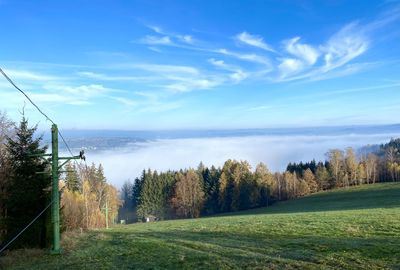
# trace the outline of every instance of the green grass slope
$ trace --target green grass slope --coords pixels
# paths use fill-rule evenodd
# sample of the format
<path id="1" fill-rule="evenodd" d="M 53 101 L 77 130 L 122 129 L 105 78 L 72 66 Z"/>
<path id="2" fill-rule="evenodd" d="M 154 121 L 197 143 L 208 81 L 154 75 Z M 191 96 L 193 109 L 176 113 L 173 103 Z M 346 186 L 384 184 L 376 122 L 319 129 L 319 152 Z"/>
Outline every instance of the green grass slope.
<path id="1" fill-rule="evenodd" d="M 189 220 L 179 220 L 118 226 L 108 230 L 94 231 L 70 238 L 65 243 L 70 245 L 61 256 L 41 255 L 27 258 L 15 253 L 3 259 L 19 258 L 19 262 L 15 262 L 9 269 L 400 269 L 400 183 L 378 184 L 320 193 L 299 199 L 279 203 L 271 207 L 245 211 L 229 216 L 222 216 Z M 71 241 L 76 243 L 71 246 Z"/>

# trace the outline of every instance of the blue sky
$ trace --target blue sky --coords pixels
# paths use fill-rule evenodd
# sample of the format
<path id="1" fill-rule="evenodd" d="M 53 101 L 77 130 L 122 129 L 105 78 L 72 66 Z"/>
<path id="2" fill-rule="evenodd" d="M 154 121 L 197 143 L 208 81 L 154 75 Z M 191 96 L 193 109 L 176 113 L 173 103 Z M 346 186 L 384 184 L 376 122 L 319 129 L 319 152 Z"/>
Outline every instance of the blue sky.
<path id="1" fill-rule="evenodd" d="M 33 100 L 63 128 L 92 129 L 160 129 L 253 128 L 399 123 L 400 95 L 400 2 L 396 1 L 95 1 L 16 1 L 0 0 L 0 21 L 2 38 L 0 44 L 0 65 L 18 85 L 29 93 Z M 0 84 L 0 109 L 5 110 L 15 120 L 19 120 L 24 101 L 22 96 L 1 79 Z M 48 123 L 27 103 L 25 110 L 32 122 L 40 122 L 40 127 L 47 128 Z"/>

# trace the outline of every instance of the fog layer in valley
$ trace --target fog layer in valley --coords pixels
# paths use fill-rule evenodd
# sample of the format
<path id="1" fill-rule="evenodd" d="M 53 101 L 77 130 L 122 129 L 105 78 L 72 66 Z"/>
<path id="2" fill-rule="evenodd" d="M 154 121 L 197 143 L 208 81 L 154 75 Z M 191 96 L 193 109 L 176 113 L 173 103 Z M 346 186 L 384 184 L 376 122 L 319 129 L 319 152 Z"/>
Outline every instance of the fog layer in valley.
<path id="1" fill-rule="evenodd" d="M 88 164 L 92 162 L 103 164 L 106 176 L 110 182 L 118 187 L 125 181 L 140 176 L 143 169 L 149 168 L 161 171 L 192 167 L 197 167 L 200 161 L 209 166 L 222 166 L 227 159 L 248 160 L 253 167 L 260 162 L 264 162 L 273 171 L 284 170 L 289 162 L 309 161 L 313 159 L 324 160 L 325 154 L 329 149 L 336 148 L 344 149 L 349 146 L 356 148 L 369 144 L 379 144 L 389 141 L 393 136 L 398 138 L 399 134 L 372 134 L 364 135 L 358 134 L 356 135 L 322 136 L 306 136 L 302 135 L 280 136 L 256 136 L 234 137 L 195 138 L 173 139 L 163 139 L 137 143 L 118 149 L 99 151 L 89 151 L 86 156 Z"/>

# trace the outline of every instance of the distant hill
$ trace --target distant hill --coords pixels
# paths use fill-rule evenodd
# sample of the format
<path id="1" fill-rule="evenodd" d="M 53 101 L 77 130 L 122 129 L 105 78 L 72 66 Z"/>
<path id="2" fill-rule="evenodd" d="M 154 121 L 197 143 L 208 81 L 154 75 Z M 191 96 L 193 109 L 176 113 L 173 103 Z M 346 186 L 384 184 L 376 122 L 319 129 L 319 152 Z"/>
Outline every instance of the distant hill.
<path id="1" fill-rule="evenodd" d="M 204 138 L 225 137 L 265 136 L 293 136 L 297 135 L 310 136 L 330 136 L 367 134 L 387 134 L 400 135 L 400 124 L 393 124 L 391 125 L 364 125 L 342 126 L 306 127 L 280 128 L 237 129 L 207 129 L 185 130 L 127 130 L 63 130 L 63 135 L 72 148 L 97 149 L 103 149 L 123 147 L 129 144 L 151 140 L 164 139 Z M 46 142 L 50 142 L 50 134 L 46 131 L 42 131 Z M 63 144 L 60 144 L 60 148 L 64 148 Z"/>

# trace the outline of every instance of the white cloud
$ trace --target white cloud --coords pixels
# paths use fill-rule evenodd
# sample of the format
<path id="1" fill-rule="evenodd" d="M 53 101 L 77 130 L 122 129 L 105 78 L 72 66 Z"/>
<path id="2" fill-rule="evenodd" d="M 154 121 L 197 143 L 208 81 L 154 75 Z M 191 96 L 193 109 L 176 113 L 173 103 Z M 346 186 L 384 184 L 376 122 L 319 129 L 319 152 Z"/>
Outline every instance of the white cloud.
<path id="1" fill-rule="evenodd" d="M 255 35 L 252 35 L 246 32 L 239 33 L 241 34 L 236 35 L 236 39 L 245 44 L 259 48 L 263 49 L 264 50 L 274 52 L 274 50 L 271 46 L 264 42 L 263 38 L 259 36 Z"/>
<path id="2" fill-rule="evenodd" d="M 186 92 L 194 90 L 200 90 L 209 89 L 214 87 L 220 84 L 220 82 L 215 80 L 212 80 L 204 78 L 197 79 L 195 78 L 187 78 L 189 79 L 184 79 L 179 82 L 167 85 L 166 88 L 167 89 L 171 90 L 173 92 Z"/>
<path id="3" fill-rule="evenodd" d="M 211 58 L 207 60 L 209 61 L 208 62 L 214 66 L 220 69 L 225 70 L 232 72 L 233 73 L 229 74 L 229 78 L 236 83 L 241 81 L 245 79 L 250 75 L 248 74 L 238 67 L 231 65 L 227 64 L 222 60 L 217 60 L 213 58 Z"/>
<path id="4" fill-rule="evenodd" d="M 322 67 L 321 71 L 326 72 L 331 70 L 342 66 L 367 51 L 369 42 L 362 30 L 355 23 L 351 23 L 342 28 L 342 29 L 331 37 L 325 45 L 321 46 L 321 50 L 324 54 L 325 65 Z"/>
<path id="5" fill-rule="evenodd" d="M 170 74 L 172 73 L 177 74 L 175 73 L 184 74 L 190 74 L 195 75 L 199 73 L 199 71 L 194 67 L 187 66 L 173 65 L 150 64 L 137 64 L 139 65 L 134 65 L 133 67 L 151 72 L 155 72 L 163 74 Z"/>
<path id="6" fill-rule="evenodd" d="M 182 41 L 186 43 L 191 44 L 194 42 L 193 37 L 190 35 L 182 35 L 184 36 L 179 35 L 178 38 Z"/>
<path id="7" fill-rule="evenodd" d="M 320 53 L 319 53 L 317 49 L 316 49 L 310 45 L 304 44 L 299 43 L 300 37 L 296 37 L 291 39 L 286 42 L 286 50 L 291 54 L 305 61 L 307 64 L 312 65 L 316 62 Z"/>
<path id="8" fill-rule="evenodd" d="M 291 58 L 285 58 L 281 60 L 281 62 L 278 67 L 280 71 L 280 74 L 281 78 L 285 78 L 288 76 L 299 73 L 304 67 L 303 62 L 297 59 Z"/>
<path id="9" fill-rule="evenodd" d="M 157 26 L 145 25 L 149 28 L 156 33 L 163 36 L 162 38 L 153 36 L 152 35 L 148 35 L 142 39 L 142 43 L 143 42 L 150 45 L 170 45 L 180 47 L 177 43 L 181 42 L 187 44 L 192 44 L 194 43 L 194 39 L 191 35 L 185 34 L 181 34 L 171 33 L 167 31 L 164 31 L 161 27 Z"/>
<path id="10" fill-rule="evenodd" d="M 208 62 L 217 67 L 225 69 L 229 68 L 229 66 L 222 60 L 217 60 L 213 58 L 209 58 L 211 59 L 208 59 Z"/>
<path id="11" fill-rule="evenodd" d="M 162 31 L 161 27 L 157 26 L 151 26 L 147 25 L 147 27 L 151 29 L 155 32 L 159 34 L 166 34 Z"/>
<path id="12" fill-rule="evenodd" d="M 151 46 L 149 46 L 148 49 L 155 52 L 160 53 L 162 52 L 159 48 Z"/>
<path id="13" fill-rule="evenodd" d="M 164 36 L 160 37 L 149 35 L 148 35 L 141 39 L 141 43 L 147 44 L 150 45 L 172 45 L 173 43 L 170 38 L 169 36 Z"/>
<path id="14" fill-rule="evenodd" d="M 79 76 L 91 79 L 107 81 L 149 81 L 154 79 L 154 78 L 147 76 L 116 76 L 100 73 L 89 71 L 82 71 L 77 73 Z"/>
<path id="15" fill-rule="evenodd" d="M 128 98 L 122 97 L 111 96 L 111 98 L 127 106 L 133 106 L 137 105 L 137 101 L 136 103 L 135 101 Z"/>
<path id="16" fill-rule="evenodd" d="M 230 74 L 230 78 L 235 82 L 239 82 L 249 77 L 249 75 L 241 70 L 238 70 L 234 72 L 235 73 Z"/>
<path id="17" fill-rule="evenodd" d="M 214 51 L 217 53 L 218 53 L 229 56 L 235 57 L 235 58 L 243 60 L 260 64 L 269 65 L 270 65 L 270 61 L 265 57 L 257 54 L 251 53 L 239 53 L 230 51 L 226 49 L 219 49 Z"/>
<path id="18" fill-rule="evenodd" d="M 92 84 L 88 85 L 73 86 L 63 85 L 45 85 L 44 88 L 50 91 L 56 91 L 65 94 L 73 95 L 77 97 L 85 98 L 89 98 L 101 96 L 109 92 L 113 92 L 115 90 L 108 88 L 104 87 L 103 85 L 95 84 Z"/>
<path id="19" fill-rule="evenodd" d="M 60 80 L 61 78 L 54 76 L 43 74 L 38 73 L 26 70 L 25 70 L 5 69 L 5 71 L 11 79 L 19 80 L 38 81 Z"/>

